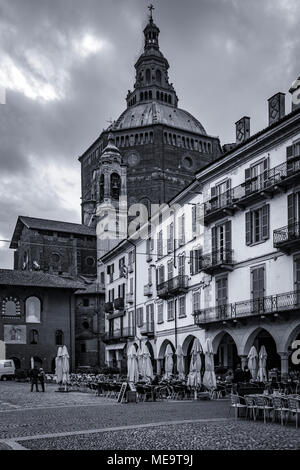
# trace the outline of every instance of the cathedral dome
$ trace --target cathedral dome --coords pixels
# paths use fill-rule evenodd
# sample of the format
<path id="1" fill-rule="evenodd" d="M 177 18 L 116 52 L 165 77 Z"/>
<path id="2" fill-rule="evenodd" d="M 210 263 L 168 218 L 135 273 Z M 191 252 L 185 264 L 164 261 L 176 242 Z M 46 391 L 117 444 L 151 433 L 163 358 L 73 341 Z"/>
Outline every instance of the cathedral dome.
<path id="1" fill-rule="evenodd" d="M 149 103 L 138 104 L 125 110 L 113 125 L 113 130 L 118 130 L 134 128 L 152 125 L 155 124 L 162 124 L 179 129 L 203 135 L 206 135 L 206 131 L 199 121 L 189 113 L 186 111 L 176 107 L 170 106 L 166 104 L 154 101 Z"/>

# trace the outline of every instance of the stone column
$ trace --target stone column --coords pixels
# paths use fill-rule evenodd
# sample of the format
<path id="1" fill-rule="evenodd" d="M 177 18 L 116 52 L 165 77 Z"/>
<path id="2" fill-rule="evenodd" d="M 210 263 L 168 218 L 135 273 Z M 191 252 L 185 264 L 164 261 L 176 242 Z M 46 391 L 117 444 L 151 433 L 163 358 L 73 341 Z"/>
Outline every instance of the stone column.
<path id="1" fill-rule="evenodd" d="M 286 352 L 282 352 L 284 353 L 279 353 L 281 360 L 281 379 L 283 379 L 287 378 L 288 373 L 289 369 L 288 360 L 289 362 L 289 354 Z"/>
<path id="2" fill-rule="evenodd" d="M 239 356 L 241 360 L 241 367 L 243 371 L 247 365 L 247 356 L 245 355 L 241 355 Z"/>

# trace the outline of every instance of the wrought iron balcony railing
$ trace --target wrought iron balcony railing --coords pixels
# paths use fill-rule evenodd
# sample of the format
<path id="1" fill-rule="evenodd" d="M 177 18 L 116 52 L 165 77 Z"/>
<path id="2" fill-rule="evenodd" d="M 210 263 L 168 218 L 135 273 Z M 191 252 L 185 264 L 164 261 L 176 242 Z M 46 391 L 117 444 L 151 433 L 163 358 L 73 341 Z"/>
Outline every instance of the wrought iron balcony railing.
<path id="1" fill-rule="evenodd" d="M 132 293 L 126 293 L 126 303 L 130 304 L 134 303 L 134 294 Z"/>
<path id="2" fill-rule="evenodd" d="M 289 311 L 298 310 L 300 309 L 300 291 L 293 291 L 286 293 L 280 294 L 254 299 L 228 304 L 213 307 L 202 310 L 199 312 L 194 313 L 195 324 L 200 326 L 210 323 L 222 322 L 242 318 L 273 314 L 282 313 Z"/>
<path id="3" fill-rule="evenodd" d="M 223 250 L 213 251 L 200 257 L 199 262 L 199 269 L 207 273 L 212 274 L 219 272 L 233 269 L 233 250 L 225 249 L 221 249 Z"/>
<path id="4" fill-rule="evenodd" d="M 134 337 L 134 328 L 130 327 L 124 327 L 124 328 L 111 331 L 105 333 L 104 336 L 103 341 L 106 342 L 111 342 Z"/>
<path id="5" fill-rule="evenodd" d="M 109 313 L 113 312 L 114 308 L 113 306 L 113 302 L 106 302 L 104 305 L 104 309 L 105 313 Z"/>
<path id="6" fill-rule="evenodd" d="M 124 299 L 125 298 L 121 297 L 114 300 L 114 309 L 117 310 L 124 310 Z"/>
<path id="7" fill-rule="evenodd" d="M 188 285 L 188 276 L 186 275 L 180 275 L 175 277 L 157 285 L 157 296 L 161 298 L 167 298 L 182 292 L 186 292 Z"/>
<path id="8" fill-rule="evenodd" d="M 214 213 L 228 209 L 229 211 L 244 205 L 248 202 L 252 202 L 254 197 L 259 194 L 264 197 L 276 189 L 276 187 L 286 187 L 291 183 L 300 172 L 300 157 L 291 161 L 287 161 L 269 170 L 265 171 L 261 174 L 246 181 L 240 185 L 226 191 L 214 197 L 210 200 L 204 203 L 204 218 L 206 219 L 213 216 Z"/>
<path id="9" fill-rule="evenodd" d="M 283 249 L 283 251 L 288 251 L 294 247 L 298 249 L 300 248 L 300 223 L 296 221 L 296 223 L 274 230 L 273 235 L 273 243 L 275 248 Z"/>

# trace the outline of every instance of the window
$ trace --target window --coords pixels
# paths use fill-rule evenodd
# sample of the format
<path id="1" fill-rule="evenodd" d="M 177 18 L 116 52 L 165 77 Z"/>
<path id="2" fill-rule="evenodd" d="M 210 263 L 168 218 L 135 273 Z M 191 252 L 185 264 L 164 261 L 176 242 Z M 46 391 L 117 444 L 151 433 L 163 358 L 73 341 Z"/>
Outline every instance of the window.
<path id="1" fill-rule="evenodd" d="M 112 290 L 109 290 L 109 302 L 113 302 L 114 300 L 114 289 L 110 289 Z"/>
<path id="2" fill-rule="evenodd" d="M 265 188 L 268 177 L 269 163 L 269 159 L 267 158 L 255 163 L 245 170 L 245 191 L 246 195 L 261 189 Z"/>
<path id="3" fill-rule="evenodd" d="M 151 286 L 152 286 L 152 269 L 151 265 L 148 269 L 148 285 Z"/>
<path id="4" fill-rule="evenodd" d="M 168 253 L 172 252 L 173 251 L 174 239 L 174 226 L 173 222 L 169 224 L 167 228 L 167 249 Z"/>
<path id="5" fill-rule="evenodd" d="M 174 301 L 173 299 L 168 301 L 168 321 L 170 321 L 174 320 Z"/>
<path id="6" fill-rule="evenodd" d="M 89 307 L 89 299 L 88 298 L 84 298 L 83 301 L 83 306 L 85 307 Z"/>
<path id="7" fill-rule="evenodd" d="M 41 319 L 41 304 L 40 300 L 36 297 L 30 297 L 26 299 L 25 307 L 26 315 L 26 322 L 29 323 L 40 323 Z"/>
<path id="8" fill-rule="evenodd" d="M 186 316 L 186 298 L 185 296 L 181 296 L 180 298 L 179 296 L 179 318 L 182 318 Z"/>
<path id="9" fill-rule="evenodd" d="M 300 192 L 296 193 L 293 193 L 288 196 L 288 224 L 290 228 L 295 228 L 296 232 L 297 230 L 296 224 L 299 224 L 300 220 Z M 298 230 L 299 232 L 299 227 Z"/>
<path id="10" fill-rule="evenodd" d="M 111 283 L 113 282 L 114 268 L 114 264 L 110 264 L 112 265 L 108 265 L 107 268 L 108 282 Z"/>
<path id="11" fill-rule="evenodd" d="M 200 291 L 198 290 L 199 291 L 194 291 L 193 294 L 192 298 L 193 304 L 193 313 L 201 311 L 200 310 Z"/>
<path id="12" fill-rule="evenodd" d="M 184 254 L 180 254 L 178 258 L 178 272 L 179 276 L 184 276 L 185 274 L 185 256 Z"/>
<path id="13" fill-rule="evenodd" d="M 128 254 L 128 261 L 129 265 L 133 265 L 135 261 L 134 251 L 130 251 Z"/>
<path id="14" fill-rule="evenodd" d="M 149 326 L 153 325 L 154 319 L 154 304 L 148 304 L 146 307 L 146 321 L 148 326 Z"/>
<path id="15" fill-rule="evenodd" d="M 210 201 L 212 210 L 221 207 L 223 207 L 230 203 L 231 199 L 231 181 L 232 180 L 228 179 L 224 181 L 211 188 L 211 197 Z"/>
<path id="16" fill-rule="evenodd" d="M 157 305 L 157 323 L 160 324 L 164 322 L 163 314 L 164 306 L 163 302 L 162 302 Z"/>
<path id="17" fill-rule="evenodd" d="M 89 329 L 89 322 L 88 321 L 84 321 L 82 324 L 83 329 L 85 329 L 85 330 Z"/>
<path id="18" fill-rule="evenodd" d="M 157 255 L 158 259 L 162 257 L 163 255 L 163 234 L 162 230 L 161 230 L 158 235 L 157 246 Z"/>
<path id="19" fill-rule="evenodd" d="M 179 231 L 178 235 L 179 241 L 179 246 L 184 245 L 185 241 L 185 214 L 181 215 L 183 216 L 180 216 L 178 221 Z"/>
<path id="20" fill-rule="evenodd" d="M 35 329 L 31 330 L 30 329 L 29 337 L 29 341 L 31 345 L 35 345 L 38 344 L 39 336 L 39 334 L 37 330 Z"/>
<path id="21" fill-rule="evenodd" d="M 168 280 L 172 279 L 173 277 L 173 260 L 169 260 L 167 264 L 168 274 Z"/>
<path id="22" fill-rule="evenodd" d="M 227 304 L 228 296 L 228 280 L 227 276 L 225 276 L 217 279 L 216 280 L 216 304 L 217 306 L 221 306 Z"/>
<path id="23" fill-rule="evenodd" d="M 159 266 L 157 270 L 157 285 L 162 284 L 164 281 L 164 266 Z"/>
<path id="24" fill-rule="evenodd" d="M 125 296 L 125 284 L 123 283 L 122 285 L 121 283 L 118 287 L 118 298 L 124 298 Z"/>
<path id="25" fill-rule="evenodd" d="M 197 274 L 201 271 L 202 265 L 202 249 L 198 248 L 200 249 L 195 249 L 190 251 L 190 274 L 193 275 Z"/>
<path id="26" fill-rule="evenodd" d="M 212 262 L 217 263 L 223 261 L 231 261 L 231 221 L 216 226 L 212 228 Z"/>
<path id="27" fill-rule="evenodd" d="M 252 292 L 252 297 L 254 300 L 263 298 L 265 293 L 265 267 L 263 266 L 259 266 L 261 267 L 252 268 L 251 272 Z"/>
<path id="28" fill-rule="evenodd" d="M 88 267 L 92 267 L 95 266 L 95 258 L 90 256 L 86 258 L 86 264 Z"/>
<path id="29" fill-rule="evenodd" d="M 249 245 L 265 241 L 269 238 L 269 205 L 266 205 L 261 208 L 249 211 L 245 214 L 246 230 L 246 245 Z"/>
<path id="30" fill-rule="evenodd" d="M 10 297 L 8 297 L 4 299 L 2 303 L 2 315 L 5 316 L 19 316 L 20 314 L 20 303 L 16 298 Z"/>
<path id="31" fill-rule="evenodd" d="M 144 323 L 143 312 L 143 307 L 139 307 L 137 310 L 137 325 L 138 327 L 142 327 Z"/>
<path id="32" fill-rule="evenodd" d="M 64 335 L 62 331 L 63 330 L 56 330 L 55 337 L 55 344 L 58 346 L 62 346 L 64 341 Z"/>

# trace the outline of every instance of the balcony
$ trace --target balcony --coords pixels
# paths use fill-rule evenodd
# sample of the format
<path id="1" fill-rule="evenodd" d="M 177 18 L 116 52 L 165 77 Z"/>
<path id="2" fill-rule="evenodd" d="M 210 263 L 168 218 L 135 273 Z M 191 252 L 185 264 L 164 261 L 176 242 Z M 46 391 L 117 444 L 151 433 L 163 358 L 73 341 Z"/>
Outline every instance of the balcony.
<path id="1" fill-rule="evenodd" d="M 134 328 L 130 327 L 120 329 L 111 331 L 105 333 L 103 338 L 103 342 L 108 343 L 106 344 L 120 342 L 129 339 L 134 338 Z"/>
<path id="2" fill-rule="evenodd" d="M 145 296 L 149 297 L 153 295 L 153 285 L 148 284 L 144 286 L 144 296 Z"/>
<path id="3" fill-rule="evenodd" d="M 147 338 L 154 337 L 154 323 L 153 321 L 151 322 L 146 322 L 140 329 L 141 334 L 142 336 L 146 336 L 149 337 Z"/>
<path id="4" fill-rule="evenodd" d="M 274 247 L 279 249 L 283 252 L 289 254 L 295 251 L 300 249 L 300 223 L 298 222 L 293 224 L 274 230 L 273 235 L 273 243 Z"/>
<path id="5" fill-rule="evenodd" d="M 176 277 L 175 277 L 157 285 L 157 295 L 159 298 L 166 299 L 186 292 L 188 287 L 188 276 L 184 275 L 180 275 Z"/>
<path id="6" fill-rule="evenodd" d="M 239 320 L 256 317 L 263 318 L 267 316 L 271 317 L 275 317 L 288 312 L 299 312 L 300 308 L 300 291 L 293 291 L 291 292 L 255 299 L 254 299 L 223 305 L 208 308 L 195 313 L 194 316 L 195 324 L 202 327 L 208 324 L 219 323 L 237 322 Z"/>
<path id="7" fill-rule="evenodd" d="M 300 157 L 293 160 L 285 162 L 257 176 L 245 181 L 244 183 L 216 196 L 210 200 L 204 203 L 204 222 L 206 225 L 227 215 L 233 215 L 236 210 L 242 210 L 252 204 L 263 200 L 272 198 L 274 194 L 282 192 L 292 186 L 298 181 L 300 172 Z"/>
<path id="8" fill-rule="evenodd" d="M 224 250 L 214 251 L 208 254 L 202 256 L 199 261 L 200 265 L 200 270 L 208 274 L 212 275 L 217 274 L 222 272 L 231 271 L 233 270 L 233 250 L 229 250 L 223 249 Z"/>
<path id="9" fill-rule="evenodd" d="M 104 305 L 104 309 L 105 313 L 112 313 L 114 309 L 113 306 L 113 302 L 106 302 Z"/>
<path id="10" fill-rule="evenodd" d="M 134 294 L 132 293 L 127 293 L 126 296 L 126 303 L 129 304 L 133 304 L 134 302 Z"/>
<path id="11" fill-rule="evenodd" d="M 124 298 L 122 297 L 120 298 L 118 298 L 114 300 L 114 309 L 116 310 L 123 311 L 124 309 Z"/>

